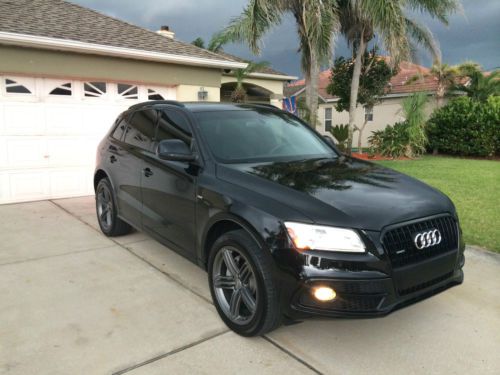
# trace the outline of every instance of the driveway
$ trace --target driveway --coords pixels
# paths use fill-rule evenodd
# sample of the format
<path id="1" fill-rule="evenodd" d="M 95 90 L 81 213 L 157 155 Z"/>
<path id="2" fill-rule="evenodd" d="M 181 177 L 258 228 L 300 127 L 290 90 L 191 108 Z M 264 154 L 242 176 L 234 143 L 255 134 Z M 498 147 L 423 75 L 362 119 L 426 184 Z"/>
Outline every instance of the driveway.
<path id="1" fill-rule="evenodd" d="M 78 198 L 0 206 L 0 374 L 169 374 L 194 373 L 303 374 L 314 373 L 337 374 L 500 374 L 500 256 L 467 248 L 464 284 L 383 318 L 358 320 L 311 320 L 281 328 L 262 338 L 242 338 L 228 331 L 219 318 L 211 302 L 205 272 L 142 233 L 111 239 L 98 232 L 93 197 Z"/>

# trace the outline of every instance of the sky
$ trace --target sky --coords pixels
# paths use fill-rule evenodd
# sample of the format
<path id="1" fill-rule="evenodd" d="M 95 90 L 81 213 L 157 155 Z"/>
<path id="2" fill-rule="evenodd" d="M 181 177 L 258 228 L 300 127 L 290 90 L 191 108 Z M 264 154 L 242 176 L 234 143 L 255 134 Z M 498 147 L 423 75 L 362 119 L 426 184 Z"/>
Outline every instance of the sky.
<path id="1" fill-rule="evenodd" d="M 213 34 L 224 27 L 243 10 L 247 0 L 81 0 L 70 0 L 73 2 L 154 31 L 158 30 L 161 25 L 168 25 L 175 34 L 177 39 L 188 42 L 200 37 L 208 41 Z M 471 60 L 478 62 L 487 70 L 500 68 L 500 0 L 462 0 L 463 12 L 451 16 L 449 26 L 445 26 L 425 16 L 416 15 L 419 21 L 427 25 L 439 42 L 444 62 L 452 65 Z M 233 44 L 223 47 L 226 51 L 244 58 L 260 61 L 269 61 L 275 69 L 291 75 L 302 76 L 300 69 L 300 57 L 297 51 L 298 43 L 293 19 L 285 16 L 280 26 L 274 28 L 264 37 L 261 56 L 255 56 L 242 44 Z M 333 56 L 349 56 L 349 51 L 339 35 L 333 50 Z M 432 60 L 422 50 L 416 62 L 429 66 Z"/>

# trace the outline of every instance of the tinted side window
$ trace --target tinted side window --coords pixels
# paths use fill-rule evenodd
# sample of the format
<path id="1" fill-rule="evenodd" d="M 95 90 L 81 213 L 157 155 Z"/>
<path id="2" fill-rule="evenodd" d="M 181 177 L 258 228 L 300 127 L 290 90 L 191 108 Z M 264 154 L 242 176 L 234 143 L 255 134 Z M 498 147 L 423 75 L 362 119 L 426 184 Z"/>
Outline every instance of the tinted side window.
<path id="1" fill-rule="evenodd" d="M 133 114 L 125 137 L 125 142 L 129 144 L 145 150 L 150 150 L 154 138 L 157 116 L 156 110 L 142 110 L 144 111 L 139 111 Z"/>
<path id="2" fill-rule="evenodd" d="M 126 129 L 127 125 L 127 122 L 125 117 L 124 119 L 120 120 L 112 135 L 112 137 L 118 140 L 121 140 Z"/>
<path id="3" fill-rule="evenodd" d="M 183 140 L 186 144 L 190 145 L 192 137 L 191 130 L 187 118 L 180 112 L 173 110 L 163 110 L 159 112 L 159 120 L 158 127 L 155 139 L 158 142 L 162 140 L 169 139 L 179 139 Z"/>

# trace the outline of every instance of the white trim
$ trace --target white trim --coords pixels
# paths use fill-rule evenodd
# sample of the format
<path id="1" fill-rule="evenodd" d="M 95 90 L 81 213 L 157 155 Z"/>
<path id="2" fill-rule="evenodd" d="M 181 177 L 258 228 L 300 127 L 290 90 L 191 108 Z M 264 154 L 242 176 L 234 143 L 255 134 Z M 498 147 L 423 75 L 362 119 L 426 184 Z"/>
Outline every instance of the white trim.
<path id="1" fill-rule="evenodd" d="M 381 96 L 381 99 L 389 99 L 393 98 L 408 97 L 419 91 L 415 91 L 415 92 L 406 93 L 392 94 L 388 94 Z M 331 98 L 324 101 L 327 103 L 334 103 L 338 101 L 340 99 L 338 98 Z M 435 94 L 435 92 L 429 91 L 421 91 L 424 93 L 430 96 L 436 95 Z"/>
<path id="2" fill-rule="evenodd" d="M 249 77 L 260 78 L 266 78 L 278 80 L 296 80 L 299 78 L 295 76 L 290 76 L 278 74 L 263 73 L 257 72 L 253 72 L 248 75 Z"/>
<path id="3" fill-rule="evenodd" d="M 203 58 L 147 51 L 135 49 L 119 47 L 69 40 L 23 34 L 4 32 L 0 32 L 0 43 L 27 47 L 51 49 L 69 51 L 83 53 L 111 56 L 170 63 L 212 67 L 225 68 L 247 68 L 247 63 L 219 60 L 215 60 Z"/>

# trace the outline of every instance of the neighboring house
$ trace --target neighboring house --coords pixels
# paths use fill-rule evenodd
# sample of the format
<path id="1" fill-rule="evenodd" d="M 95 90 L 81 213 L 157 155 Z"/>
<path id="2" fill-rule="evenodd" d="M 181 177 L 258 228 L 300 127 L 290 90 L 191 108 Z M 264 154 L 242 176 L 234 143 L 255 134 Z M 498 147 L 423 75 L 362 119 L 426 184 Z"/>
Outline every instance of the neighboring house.
<path id="1" fill-rule="evenodd" d="M 387 94 L 383 97 L 381 101 L 372 108 L 367 108 L 357 105 L 356 122 L 361 126 L 366 119 L 368 122 L 362 134 L 362 147 L 368 146 L 368 138 L 373 131 L 383 129 L 387 126 L 403 120 L 401 109 L 401 104 L 403 99 L 415 92 L 425 92 L 431 95 L 435 95 L 437 87 L 437 83 L 434 78 L 425 75 L 430 69 L 413 63 L 405 62 L 400 64 L 399 71 L 390 81 Z M 318 131 L 326 134 L 329 127 L 341 124 L 347 124 L 349 121 L 349 115 L 347 111 L 337 112 L 335 106 L 338 98 L 328 94 L 326 89 L 330 81 L 331 74 L 331 70 L 329 69 L 320 73 L 319 78 L 319 109 L 318 114 L 319 120 Z M 300 97 L 305 95 L 304 80 L 300 80 L 290 83 L 285 89 L 285 96 L 295 96 Z M 427 108 L 429 115 L 435 107 L 435 101 L 430 99 Z M 423 78 L 409 84 L 406 82 L 419 73 Z M 355 132 L 353 144 L 355 148 L 358 143 L 358 132 Z"/>
<path id="2" fill-rule="evenodd" d="M 174 39 L 174 33 L 164 27 L 156 33 L 62 0 L 1 0 L 0 5 L 0 203 L 93 194 L 92 181 L 96 146 L 120 112 L 136 102 L 159 99 L 175 99 L 181 101 L 219 101 L 225 85 L 235 81 L 231 76 L 231 70 L 246 67 L 246 63 L 236 58 L 214 53 Z M 265 94 L 257 99 L 281 107 L 284 81 L 296 79 L 277 72 L 253 73 L 247 82 L 253 89 Z"/>

